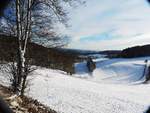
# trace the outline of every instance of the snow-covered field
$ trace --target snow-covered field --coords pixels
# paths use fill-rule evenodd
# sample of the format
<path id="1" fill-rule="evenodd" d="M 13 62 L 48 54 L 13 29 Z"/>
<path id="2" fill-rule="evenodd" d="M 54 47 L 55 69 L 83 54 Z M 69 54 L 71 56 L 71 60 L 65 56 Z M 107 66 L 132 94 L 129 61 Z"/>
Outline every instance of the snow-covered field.
<path id="1" fill-rule="evenodd" d="M 26 94 L 27 95 L 39 100 L 41 102 L 60 113 L 143 113 L 150 105 L 150 84 L 141 84 L 144 80 L 143 73 L 145 64 L 144 60 L 150 58 L 146 57 L 145 58 L 127 59 L 105 59 L 101 60 L 101 59 L 96 60 L 97 69 L 92 73 L 94 75 L 89 75 L 85 65 L 85 63 L 76 64 L 76 74 L 72 76 L 68 76 L 63 72 L 55 70 L 48 69 L 42 68 L 37 69 L 33 74 L 33 78 L 28 91 Z M 0 77 L 1 80 L 6 78 Z M 1 72 L 0 76 L 4 76 Z"/>
<path id="2" fill-rule="evenodd" d="M 88 80 L 100 83 L 107 83 L 105 82 L 111 83 L 128 84 L 134 84 L 138 82 L 139 83 L 143 82 L 145 78 L 143 75 L 145 66 L 145 59 L 150 59 L 150 57 L 142 57 L 144 58 L 122 59 L 121 58 L 115 59 L 109 59 L 103 58 L 105 59 L 99 59 L 95 60 L 97 69 L 96 67 L 96 69 L 91 76 L 88 74 L 88 70 L 86 66 L 86 62 L 82 63 L 76 64 L 76 73 L 78 74 L 74 75 L 77 77 L 88 78 Z"/>

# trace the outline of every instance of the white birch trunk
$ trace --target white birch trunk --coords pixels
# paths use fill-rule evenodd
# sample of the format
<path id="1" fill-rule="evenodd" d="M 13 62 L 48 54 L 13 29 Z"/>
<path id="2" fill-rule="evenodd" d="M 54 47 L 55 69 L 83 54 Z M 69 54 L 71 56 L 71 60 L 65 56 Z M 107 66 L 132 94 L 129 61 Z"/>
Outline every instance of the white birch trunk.
<path id="1" fill-rule="evenodd" d="M 22 87 L 21 90 L 21 95 L 25 94 L 24 93 L 24 92 L 26 85 L 26 80 L 27 76 L 25 72 L 25 55 L 27 47 L 28 40 L 30 36 L 31 28 L 30 29 L 31 25 L 31 0 L 28 0 L 27 6 L 28 4 L 27 11 L 27 16 L 26 23 L 27 25 L 26 26 L 25 33 L 24 44 L 22 52 L 22 59 L 23 73 L 24 73 L 22 78 L 21 87 Z"/>
<path id="2" fill-rule="evenodd" d="M 21 89 L 20 88 L 20 86 L 19 86 L 21 81 L 22 73 L 22 67 L 21 64 L 22 66 L 21 62 L 22 64 L 21 58 L 22 54 L 21 56 L 22 52 L 21 41 L 21 34 L 22 36 L 21 31 L 21 17 L 20 13 L 21 15 L 20 8 L 20 0 L 16 0 L 16 15 L 17 29 L 17 34 L 18 48 L 18 65 L 17 70 L 18 68 L 18 73 L 16 78 L 17 84 L 17 90 Z"/>
<path id="3" fill-rule="evenodd" d="M 25 9 L 26 15 L 27 15 L 25 21 L 27 22 L 22 22 L 22 21 L 24 17 L 25 16 L 21 13 L 24 11 L 21 11 L 21 5 L 20 0 L 16 0 L 16 14 L 17 30 L 18 46 L 18 69 L 17 84 L 19 91 L 20 92 L 21 90 L 21 93 L 25 91 L 22 91 L 26 81 L 26 76 L 28 75 L 25 75 L 25 61 L 26 63 L 25 55 L 27 47 L 28 40 L 30 36 L 31 28 L 30 30 L 31 22 L 31 0 L 28 0 L 27 4 L 23 4 L 23 5 L 27 5 L 27 9 Z"/>

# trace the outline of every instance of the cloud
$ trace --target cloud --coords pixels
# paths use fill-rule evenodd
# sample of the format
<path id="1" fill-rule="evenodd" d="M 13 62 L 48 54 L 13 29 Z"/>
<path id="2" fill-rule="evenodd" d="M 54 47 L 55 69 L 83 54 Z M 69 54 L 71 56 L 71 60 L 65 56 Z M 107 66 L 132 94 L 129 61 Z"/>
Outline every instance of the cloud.
<path id="1" fill-rule="evenodd" d="M 114 0 L 87 0 L 86 6 L 81 6 L 74 10 L 71 10 L 69 23 L 72 25 L 68 30 L 68 34 L 72 37 L 72 41 L 69 45 L 68 47 L 70 48 L 89 49 L 121 49 L 125 47 L 130 46 L 141 44 L 146 44 L 149 42 L 147 37 L 146 39 L 145 36 L 149 36 L 148 32 L 150 31 L 150 8 L 146 1 L 142 0 L 116 0 L 114 3 Z M 141 36 L 140 41 L 136 39 L 137 35 Z"/>
<path id="2" fill-rule="evenodd" d="M 109 40 L 104 40 L 94 41 L 96 42 L 92 41 L 88 41 L 83 43 L 78 41 L 74 42 L 70 45 L 72 45 L 72 48 L 81 49 L 83 49 L 88 50 L 86 49 L 95 50 L 117 50 L 129 47 L 140 45 L 149 44 L 150 42 L 150 34 L 137 34 L 137 36 L 130 37 L 126 38 L 120 38 Z"/>

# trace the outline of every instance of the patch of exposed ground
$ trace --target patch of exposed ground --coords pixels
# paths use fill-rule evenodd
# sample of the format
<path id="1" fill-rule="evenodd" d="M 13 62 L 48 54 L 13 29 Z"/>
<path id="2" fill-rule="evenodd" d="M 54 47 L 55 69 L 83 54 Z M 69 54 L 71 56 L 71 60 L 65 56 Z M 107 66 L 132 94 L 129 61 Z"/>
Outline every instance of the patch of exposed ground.
<path id="1" fill-rule="evenodd" d="M 54 111 L 40 103 L 38 101 L 31 98 L 29 98 L 25 96 L 21 98 L 17 96 L 15 96 L 13 92 L 8 88 L 1 85 L 0 86 L 0 98 L 1 96 L 14 112 L 15 113 L 58 113 Z"/>

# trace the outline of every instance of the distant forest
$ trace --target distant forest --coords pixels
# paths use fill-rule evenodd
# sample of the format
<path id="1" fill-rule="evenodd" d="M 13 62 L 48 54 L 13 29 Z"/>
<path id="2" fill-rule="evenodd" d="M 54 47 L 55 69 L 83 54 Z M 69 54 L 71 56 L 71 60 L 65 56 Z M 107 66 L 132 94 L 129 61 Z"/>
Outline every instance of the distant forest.
<path id="1" fill-rule="evenodd" d="M 28 45 L 26 57 L 28 60 L 29 64 L 34 65 L 46 67 L 54 69 L 57 69 L 62 70 L 66 72 L 71 75 L 72 74 L 74 73 L 74 63 L 75 63 L 87 60 L 87 57 L 85 57 L 89 54 L 103 54 L 110 58 L 114 58 L 118 57 L 125 58 L 132 58 L 137 57 L 150 56 L 150 45 L 138 46 L 125 49 L 121 51 L 99 51 L 101 52 L 95 51 L 71 50 L 67 49 L 49 48 L 33 43 L 29 43 Z M 10 62 L 16 61 L 16 52 L 17 46 L 16 39 L 17 38 L 4 35 L 0 35 L 0 61 L 1 63 Z"/>
<path id="2" fill-rule="evenodd" d="M 29 64 L 34 65 L 47 67 L 49 68 L 62 70 L 68 73 L 69 74 L 73 74 L 74 72 L 74 63 L 81 61 L 82 60 L 86 60 L 82 57 L 81 59 L 78 54 L 73 54 L 66 51 L 61 51 L 61 49 L 51 48 L 47 48 L 43 46 L 33 43 L 29 43 L 27 50 L 26 58 L 28 59 Z M 14 37 L 4 36 L 6 35 L 0 35 L 0 61 L 1 63 L 8 62 L 16 61 L 16 51 L 17 47 L 16 38 Z"/>
<path id="3" fill-rule="evenodd" d="M 146 45 L 142 46 L 137 46 L 129 48 L 122 50 L 122 52 L 117 56 L 125 58 L 130 58 L 139 57 L 150 56 L 150 45 Z"/>

